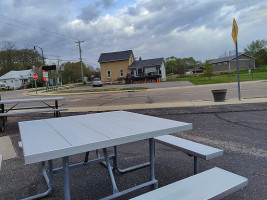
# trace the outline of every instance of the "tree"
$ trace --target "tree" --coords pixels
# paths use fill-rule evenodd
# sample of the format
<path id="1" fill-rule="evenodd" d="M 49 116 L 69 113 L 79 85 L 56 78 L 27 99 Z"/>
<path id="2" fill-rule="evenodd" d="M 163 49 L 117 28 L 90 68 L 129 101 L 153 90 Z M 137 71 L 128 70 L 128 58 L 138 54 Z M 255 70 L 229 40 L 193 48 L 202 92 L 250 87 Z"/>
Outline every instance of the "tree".
<path id="1" fill-rule="evenodd" d="M 185 69 L 189 69 L 202 67 L 203 65 L 201 61 L 196 61 L 193 57 L 185 58 L 177 58 L 173 56 L 171 57 L 166 58 L 165 67 L 166 65 L 166 73 L 180 74 L 180 76 L 183 76 L 185 72 Z"/>
<path id="2" fill-rule="evenodd" d="M 40 67 L 42 64 L 42 58 L 40 54 L 32 49 L 15 49 L 15 46 L 10 43 L 6 44 L 5 44 L 2 51 L 0 51 L 0 73 L 1 75 L 6 73 L 12 70 L 21 70 L 32 69 L 34 65 L 36 67 Z"/>
<path id="3" fill-rule="evenodd" d="M 81 81 L 81 71 L 80 62 L 67 62 L 62 64 L 63 68 L 64 66 L 64 71 L 62 73 L 62 79 L 64 84 L 69 83 L 74 83 L 79 82 L 80 79 Z M 84 77 L 91 77 L 91 71 L 92 67 L 91 66 L 87 66 L 83 63 L 82 62 L 83 67 Z"/>
<path id="4" fill-rule="evenodd" d="M 245 48 L 244 49 L 244 53 L 249 55 L 255 58 L 256 60 L 256 66 L 258 66 L 262 65 L 267 64 L 266 60 L 267 50 L 267 40 L 255 40 L 257 41 L 253 41 Z"/>
<path id="5" fill-rule="evenodd" d="M 212 65 L 208 62 L 210 62 L 210 60 L 206 60 L 205 65 L 204 63 L 205 72 L 204 70 L 204 75 L 208 77 L 209 79 L 210 80 L 213 75 L 213 70 Z"/>

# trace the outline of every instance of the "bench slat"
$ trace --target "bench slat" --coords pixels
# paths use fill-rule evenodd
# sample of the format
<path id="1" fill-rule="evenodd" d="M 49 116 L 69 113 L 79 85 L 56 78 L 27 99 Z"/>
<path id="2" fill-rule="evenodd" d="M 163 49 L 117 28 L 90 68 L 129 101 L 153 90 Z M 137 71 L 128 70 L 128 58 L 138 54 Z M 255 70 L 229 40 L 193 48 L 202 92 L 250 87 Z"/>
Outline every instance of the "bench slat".
<path id="1" fill-rule="evenodd" d="M 0 117 L 9 116 L 24 114 L 36 113 L 49 112 L 64 111 L 69 109 L 67 108 L 60 108 L 56 109 L 44 109 L 29 111 L 13 112 L 4 113 L 0 113 Z"/>
<path id="2" fill-rule="evenodd" d="M 137 197 L 136 197 L 131 200 L 148 200 L 146 199 L 161 200 L 165 199 L 172 200 L 198 200 L 217 199 L 221 199 L 233 193 L 246 186 L 247 186 L 248 182 L 247 178 L 240 176 L 222 169 L 216 167 L 206 171 L 190 177 L 174 183 L 170 184 Z"/>
<path id="3" fill-rule="evenodd" d="M 156 142 L 166 145 L 184 152 L 191 155 L 199 157 L 205 160 L 209 160 L 219 156 L 223 155 L 223 150 L 215 148 L 205 145 L 201 144 L 191 141 L 185 139 L 170 135 L 163 135 L 165 136 L 160 136 L 155 138 Z"/>
<path id="4" fill-rule="evenodd" d="M 46 106 L 38 106 L 24 107 L 15 107 L 10 110 L 10 108 L 5 108 L 5 111 L 22 110 L 31 109 L 37 109 L 48 108 L 46 109 L 51 108 L 55 108 L 55 105 L 50 105 L 50 106 L 49 108 L 46 104 Z M 58 104 L 58 107 L 62 107 L 63 105 L 64 104 L 60 104 L 59 106 Z"/>
<path id="5" fill-rule="evenodd" d="M 25 99 L 18 99 L 8 100 L 4 100 L 0 101 L 0 104 L 6 104 L 21 103 L 37 102 L 57 101 L 66 99 L 63 97 L 51 97 L 49 98 L 41 98 Z"/>
<path id="6" fill-rule="evenodd" d="M 1 153 L 0 155 L 0 168 L 1 170 L 2 158 L 3 160 Z"/>

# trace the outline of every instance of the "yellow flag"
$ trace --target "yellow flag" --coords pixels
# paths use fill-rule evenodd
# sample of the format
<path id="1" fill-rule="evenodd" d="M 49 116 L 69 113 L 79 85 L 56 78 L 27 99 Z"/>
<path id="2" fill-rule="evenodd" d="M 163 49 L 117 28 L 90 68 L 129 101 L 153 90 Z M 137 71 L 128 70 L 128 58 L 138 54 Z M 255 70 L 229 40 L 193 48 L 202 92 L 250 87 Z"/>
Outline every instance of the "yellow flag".
<path id="1" fill-rule="evenodd" d="M 233 20 L 232 35 L 233 40 L 236 46 L 238 31 L 238 27 L 234 18 Z"/>

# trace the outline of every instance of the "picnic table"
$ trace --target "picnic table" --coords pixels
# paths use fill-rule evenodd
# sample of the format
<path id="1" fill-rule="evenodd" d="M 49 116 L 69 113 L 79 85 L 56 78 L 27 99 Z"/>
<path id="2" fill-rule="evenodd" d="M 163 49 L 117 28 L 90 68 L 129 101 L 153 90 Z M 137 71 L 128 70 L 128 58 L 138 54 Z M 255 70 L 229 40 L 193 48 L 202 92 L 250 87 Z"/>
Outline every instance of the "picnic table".
<path id="1" fill-rule="evenodd" d="M 155 146 L 154 137 L 185 131 L 192 129 L 192 124 L 188 123 L 171 120 L 123 111 L 113 111 L 93 114 L 81 115 L 49 119 L 19 122 L 19 128 L 24 154 L 25 163 L 29 164 L 41 162 L 44 176 L 48 186 L 48 191 L 26 199 L 40 198 L 49 194 L 54 189 L 54 181 L 53 172 L 64 171 L 64 196 L 67 200 L 71 198 L 71 190 L 70 185 L 69 170 L 81 166 L 98 163 L 105 161 L 111 181 L 113 189 L 113 194 L 103 199 L 112 199 L 123 195 L 138 189 L 152 185 L 155 190 L 158 186 L 158 182 L 155 178 L 154 158 L 155 156 Z M 150 181 L 146 182 L 120 192 L 115 181 L 110 161 L 113 155 L 108 155 L 106 148 L 138 141 L 147 139 L 149 140 L 150 163 Z M 104 157 L 98 158 L 84 162 L 71 165 L 69 163 L 69 156 L 99 149 L 103 149 Z M 62 167 L 53 170 L 52 159 L 62 158 Z M 45 167 L 48 162 L 48 175 Z M 38 129 L 38 134 L 35 130 Z"/>
<path id="2" fill-rule="evenodd" d="M 7 124 L 7 117 L 17 115 L 23 115 L 33 113 L 50 112 L 54 112 L 54 117 L 59 117 L 60 113 L 60 111 L 67 110 L 66 108 L 59 108 L 60 106 L 58 103 L 58 101 L 64 100 L 64 97 L 51 97 L 47 98 L 42 98 L 24 99 L 4 100 L 0 101 L 0 117 L 2 120 L 2 124 L 1 131 L 5 131 L 4 130 Z M 22 104 L 24 104 L 24 106 L 20 107 L 18 107 Z M 30 106 L 25 106 L 25 105 L 29 105 Z M 9 105 L 9 107 L 6 106 Z M 50 103 L 53 102 L 55 103 Z"/>

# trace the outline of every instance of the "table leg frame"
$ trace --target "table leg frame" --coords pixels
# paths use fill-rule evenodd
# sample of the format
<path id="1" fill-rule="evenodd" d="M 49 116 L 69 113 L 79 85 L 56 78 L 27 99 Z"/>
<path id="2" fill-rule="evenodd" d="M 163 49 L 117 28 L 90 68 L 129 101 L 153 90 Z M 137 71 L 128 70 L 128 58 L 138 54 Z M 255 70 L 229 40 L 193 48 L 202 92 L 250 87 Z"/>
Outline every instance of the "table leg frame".
<path id="1" fill-rule="evenodd" d="M 118 191 L 114 192 L 114 186 L 113 182 L 114 181 L 115 185 L 116 185 L 114 177 L 113 172 L 112 172 L 110 163 L 108 159 L 106 159 L 107 166 L 109 170 L 109 173 L 111 177 L 111 180 L 113 176 L 113 180 L 114 179 L 112 182 L 113 186 L 113 194 L 109 196 L 103 198 L 100 200 L 107 200 L 116 198 L 129 193 L 147 186 L 153 185 L 153 189 L 157 189 L 158 187 L 158 182 L 155 178 L 155 165 L 154 167 L 155 161 L 155 142 L 154 138 L 150 138 L 149 141 L 150 163 L 150 181 L 125 190 L 120 192 Z M 105 156 L 108 154 L 104 152 Z M 117 185 L 116 188 L 117 190 Z"/>
<path id="2" fill-rule="evenodd" d="M 147 162 L 137 165 L 126 168 L 123 169 L 119 168 L 119 163 L 118 159 L 119 161 L 118 154 L 118 147 L 116 146 L 114 146 L 114 156 L 115 154 L 114 161 L 114 169 L 118 172 L 122 174 L 125 173 L 133 171 L 146 167 L 150 165 L 150 162 Z"/>
<path id="3" fill-rule="evenodd" d="M 147 163 L 150 165 L 150 178 L 151 180 L 147 182 L 125 190 L 120 192 L 117 187 L 113 172 L 113 169 L 110 162 L 110 159 L 116 159 L 116 155 L 112 155 L 108 155 L 106 147 L 103 150 L 104 157 L 91 160 L 85 160 L 84 162 L 78 163 L 71 165 L 69 163 L 69 157 L 67 156 L 62 159 L 63 163 L 63 167 L 53 169 L 52 159 L 48 161 L 48 175 L 46 171 L 45 161 L 41 162 L 42 168 L 42 172 L 48 187 L 48 189 L 46 192 L 36 195 L 22 199 L 23 200 L 30 200 L 42 198 L 50 194 L 54 187 L 54 182 L 53 173 L 57 173 L 64 170 L 64 196 L 65 200 L 71 200 L 70 193 L 70 185 L 69 170 L 88 165 L 96 163 L 105 162 L 108 169 L 109 175 L 112 183 L 113 189 L 113 194 L 102 199 L 104 200 L 113 199 L 126 194 L 147 186 L 153 185 L 154 189 L 158 188 L 158 182 L 155 178 L 155 169 L 154 165 L 155 163 L 155 142 L 154 138 L 149 138 L 149 142 L 150 162 Z M 132 171 L 137 169 L 138 164 L 137 166 L 130 167 L 128 171 Z M 88 156 L 88 154 L 85 155 Z M 116 150 L 115 153 L 116 154 Z"/>
<path id="4" fill-rule="evenodd" d="M 49 160 L 48 163 L 48 175 L 46 171 L 45 161 L 44 161 L 41 163 L 42 171 L 44 177 L 47 185 L 48 186 L 48 190 L 46 192 L 32 196 L 22 199 L 20 200 L 30 200 L 42 198 L 49 195 L 52 191 L 54 187 L 53 169 L 53 167 L 52 160 Z"/>

